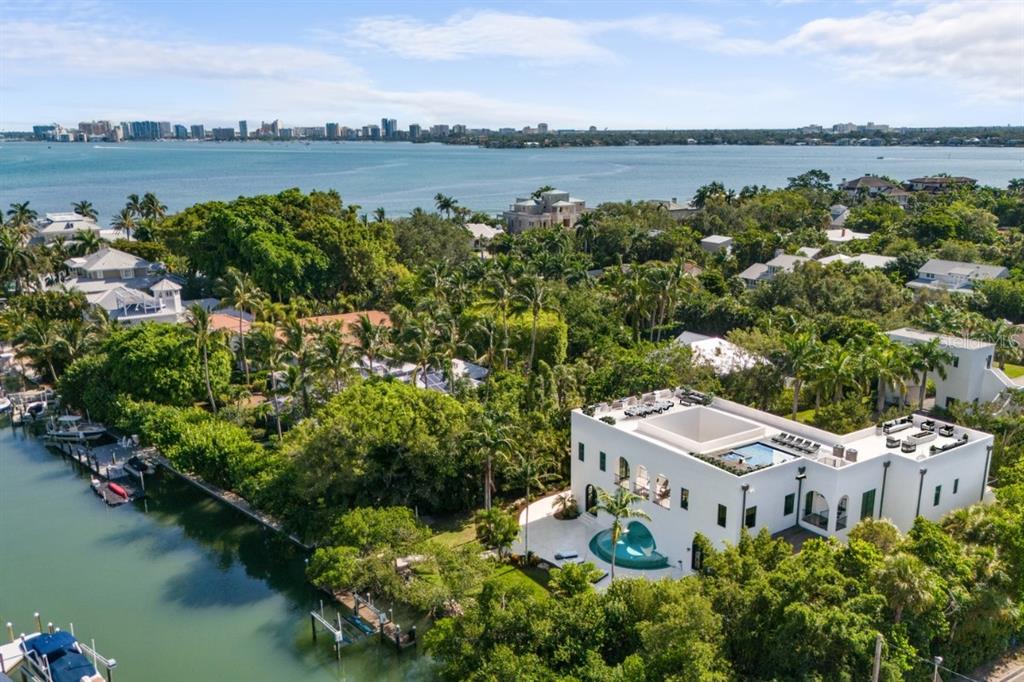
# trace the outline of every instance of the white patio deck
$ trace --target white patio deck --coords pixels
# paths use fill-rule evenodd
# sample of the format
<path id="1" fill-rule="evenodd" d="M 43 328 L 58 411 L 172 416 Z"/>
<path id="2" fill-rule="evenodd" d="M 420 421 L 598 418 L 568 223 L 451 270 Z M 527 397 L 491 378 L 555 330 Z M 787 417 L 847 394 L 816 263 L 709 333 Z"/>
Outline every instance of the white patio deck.
<path id="1" fill-rule="evenodd" d="M 603 591 L 610 583 L 611 565 L 589 551 L 589 543 L 593 535 L 607 527 L 603 522 L 585 513 L 573 520 L 559 520 L 554 517 L 556 494 L 535 501 L 529 505 L 529 549 L 545 561 L 557 566 L 564 565 L 565 561 L 554 559 L 557 553 L 576 552 L 579 560 L 590 562 L 610 575 L 595 584 L 597 589 Z M 678 566 L 655 570 L 637 570 L 616 566 L 616 578 L 641 577 L 650 580 L 665 578 L 680 578 L 683 574 Z M 519 518 L 521 529 L 520 535 L 511 550 L 520 554 L 525 551 L 523 529 L 526 518 L 525 508 Z"/>

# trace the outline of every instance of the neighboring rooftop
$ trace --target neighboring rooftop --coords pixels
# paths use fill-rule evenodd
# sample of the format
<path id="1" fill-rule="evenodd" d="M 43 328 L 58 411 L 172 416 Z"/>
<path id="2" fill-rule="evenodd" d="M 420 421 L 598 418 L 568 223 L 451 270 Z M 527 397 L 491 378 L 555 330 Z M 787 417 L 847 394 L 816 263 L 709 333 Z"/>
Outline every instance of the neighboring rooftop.
<path id="1" fill-rule="evenodd" d="M 1005 276 L 1008 272 L 1006 268 L 1002 266 L 936 259 L 929 259 L 918 271 L 920 275 L 929 274 L 936 276 L 958 275 L 976 279 L 991 279 Z"/>
<path id="2" fill-rule="evenodd" d="M 109 247 L 99 249 L 93 253 L 86 256 L 69 258 L 65 263 L 72 268 L 79 269 L 89 272 L 136 269 L 148 269 L 154 265 L 146 260 L 132 254 Z"/>
<path id="3" fill-rule="evenodd" d="M 693 363 L 712 367 L 716 374 L 725 375 L 738 371 L 752 368 L 764 360 L 750 353 L 741 347 L 725 339 L 718 337 L 711 337 L 691 332 L 684 332 L 676 338 L 676 342 L 691 349 Z"/>
<path id="4" fill-rule="evenodd" d="M 991 343 L 967 337 L 955 336 L 905 327 L 886 332 L 888 336 L 893 339 L 911 343 L 927 343 L 935 339 L 939 339 L 942 346 L 972 350 L 994 347 Z"/>
<path id="5" fill-rule="evenodd" d="M 894 257 L 866 253 L 853 256 L 838 254 L 822 258 L 818 261 L 825 265 L 835 262 L 840 262 L 845 264 L 854 263 L 859 263 L 868 269 L 883 269 L 890 263 L 895 262 L 896 258 Z"/>

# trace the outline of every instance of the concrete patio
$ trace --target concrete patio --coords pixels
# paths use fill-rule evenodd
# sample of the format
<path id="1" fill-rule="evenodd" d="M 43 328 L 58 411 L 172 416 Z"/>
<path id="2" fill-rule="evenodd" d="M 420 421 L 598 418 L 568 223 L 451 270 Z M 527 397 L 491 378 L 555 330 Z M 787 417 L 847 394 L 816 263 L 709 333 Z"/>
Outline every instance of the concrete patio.
<path id="1" fill-rule="evenodd" d="M 598 590 L 605 590 L 610 583 L 611 565 L 589 551 L 589 543 L 593 535 L 611 526 L 583 512 L 577 519 L 563 520 L 555 519 L 556 503 L 559 493 L 537 500 L 529 505 L 529 549 L 546 562 L 558 566 L 575 561 L 591 562 L 600 570 L 610 574 L 595 584 Z M 637 570 L 616 566 L 616 578 L 627 578 L 641 577 L 651 580 L 663 578 L 679 578 L 684 575 L 678 566 L 655 570 Z M 527 513 L 525 509 L 520 513 L 519 521 L 521 528 L 520 536 L 513 545 L 512 551 L 521 554 L 525 552 L 524 538 Z M 555 554 L 577 552 L 578 559 L 567 561 L 555 559 Z"/>

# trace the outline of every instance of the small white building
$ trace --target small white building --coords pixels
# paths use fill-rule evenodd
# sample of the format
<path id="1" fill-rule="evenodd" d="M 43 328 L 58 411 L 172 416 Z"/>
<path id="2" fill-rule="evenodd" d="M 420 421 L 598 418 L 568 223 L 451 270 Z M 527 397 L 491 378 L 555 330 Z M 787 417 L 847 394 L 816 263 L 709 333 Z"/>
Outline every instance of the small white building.
<path id="1" fill-rule="evenodd" d="M 938 338 L 941 346 L 953 356 L 953 363 L 945 368 L 946 376 L 945 380 L 936 372 L 929 373 L 928 378 L 934 382 L 936 390 L 935 405 L 948 409 L 955 401 L 976 403 L 992 401 L 1005 391 L 1024 388 L 994 365 L 995 345 L 988 342 L 908 328 L 900 328 L 886 333 L 893 340 L 906 345 L 916 345 L 930 342 Z M 907 388 L 908 394 L 913 395 L 920 387 L 912 383 Z"/>
<path id="2" fill-rule="evenodd" d="M 103 239 L 112 240 L 128 236 L 117 230 L 103 228 L 94 220 L 72 212 L 59 212 L 57 213 L 48 213 L 36 223 L 36 232 L 33 241 L 49 245 L 58 239 L 63 239 L 67 242 L 74 241 L 81 232 L 92 232 Z"/>
<path id="3" fill-rule="evenodd" d="M 711 235 L 702 239 L 700 243 L 702 249 L 707 252 L 712 253 L 716 253 L 723 252 L 727 254 L 731 254 L 732 248 L 733 238 L 725 235 Z"/>
<path id="4" fill-rule="evenodd" d="M 571 489 L 582 510 L 580 518 L 566 523 L 585 524 L 586 534 L 577 527 L 563 531 L 567 538 L 591 537 L 588 547 L 569 547 L 582 558 L 610 559 L 609 517 L 596 509 L 599 488 L 613 494 L 617 487 L 627 488 L 642 498 L 637 506 L 648 514 L 650 521 L 629 521 L 616 553 L 617 565 L 660 577 L 665 567 L 687 574 L 703 561 L 694 537 L 700 532 L 718 547 L 739 542 L 742 527 L 755 534 L 762 529 L 789 537 L 835 537 L 843 541 L 861 518 L 887 518 L 906 533 L 918 515 L 934 521 L 953 510 L 985 500 L 993 439 L 989 434 L 916 416 L 840 435 L 717 398 L 711 400 L 680 388 L 595 406 L 571 412 Z"/>
<path id="5" fill-rule="evenodd" d="M 844 254 L 837 254 L 819 259 L 819 263 L 826 265 L 836 262 L 847 264 L 854 263 L 858 263 L 867 269 L 883 269 L 891 263 L 895 262 L 897 258 L 893 257 L 865 253 L 853 256 L 849 256 Z"/>
<path id="6" fill-rule="evenodd" d="M 1009 274 L 1008 269 L 1002 266 L 953 261 L 938 259 L 930 259 L 918 270 L 918 278 L 907 283 L 908 287 L 918 289 L 931 289 L 959 293 L 973 293 L 974 283 L 978 281 L 1007 278 Z"/>
<path id="7" fill-rule="evenodd" d="M 504 230 L 482 223 L 468 223 L 464 226 L 470 233 L 472 237 L 472 244 L 474 251 L 481 253 L 485 252 L 489 244 L 498 236 L 504 234 Z"/>
<path id="8" fill-rule="evenodd" d="M 568 192 L 557 190 L 550 190 L 541 193 L 538 198 L 528 197 L 519 197 L 503 215 L 509 232 L 516 233 L 539 227 L 561 226 L 567 228 L 574 227 L 578 219 L 586 210 L 585 201 L 570 197 Z"/>
<path id="9" fill-rule="evenodd" d="M 836 244 L 846 243 L 851 241 L 868 239 L 871 234 L 852 231 L 844 227 L 826 230 L 826 238 L 829 243 Z"/>

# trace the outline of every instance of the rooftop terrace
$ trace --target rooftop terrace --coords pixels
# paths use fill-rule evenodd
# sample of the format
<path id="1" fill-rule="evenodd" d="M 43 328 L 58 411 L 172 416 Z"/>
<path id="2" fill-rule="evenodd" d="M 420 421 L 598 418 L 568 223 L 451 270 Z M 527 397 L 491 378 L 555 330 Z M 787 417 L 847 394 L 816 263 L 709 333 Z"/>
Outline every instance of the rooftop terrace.
<path id="1" fill-rule="evenodd" d="M 806 459 L 834 468 L 841 468 L 887 455 L 922 461 L 986 436 L 980 432 L 918 415 L 914 415 L 841 435 L 719 398 L 713 398 L 685 388 L 663 390 L 596 405 L 586 409 L 584 414 L 641 438 L 741 475 L 798 459 Z"/>

